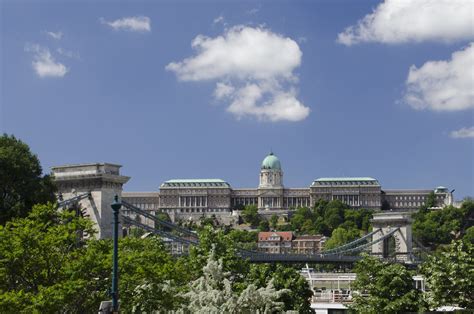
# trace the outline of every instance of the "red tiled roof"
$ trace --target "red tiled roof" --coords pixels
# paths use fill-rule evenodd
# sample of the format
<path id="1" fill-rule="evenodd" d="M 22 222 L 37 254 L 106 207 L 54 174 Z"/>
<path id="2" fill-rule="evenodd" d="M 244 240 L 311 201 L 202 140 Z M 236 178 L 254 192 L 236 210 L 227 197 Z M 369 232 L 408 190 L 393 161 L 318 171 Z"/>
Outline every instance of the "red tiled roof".
<path id="1" fill-rule="evenodd" d="M 275 234 L 281 237 L 283 241 L 289 241 L 293 240 L 293 233 L 291 232 L 259 232 L 258 235 L 258 240 L 261 241 L 269 241 L 268 239 Z"/>

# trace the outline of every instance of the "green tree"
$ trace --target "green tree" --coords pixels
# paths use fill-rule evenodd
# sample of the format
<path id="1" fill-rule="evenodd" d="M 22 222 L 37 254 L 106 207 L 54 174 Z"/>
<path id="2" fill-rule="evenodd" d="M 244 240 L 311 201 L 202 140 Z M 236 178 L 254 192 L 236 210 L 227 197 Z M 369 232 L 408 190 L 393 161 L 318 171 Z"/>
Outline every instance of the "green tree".
<path id="1" fill-rule="evenodd" d="M 292 230 L 298 233 L 301 233 L 303 229 L 303 225 L 309 221 L 311 225 L 313 221 L 315 217 L 314 217 L 313 213 L 309 208 L 305 207 L 300 207 L 294 212 L 290 220 L 290 223 Z M 308 228 L 307 224 L 306 226 L 306 230 Z"/>
<path id="2" fill-rule="evenodd" d="M 27 218 L 15 218 L 0 227 L 0 313 L 89 313 L 96 312 L 101 301 L 109 299 L 110 280 L 112 265 L 112 244 L 110 240 L 83 239 L 79 235 L 84 232 L 93 235 L 92 222 L 79 216 L 73 211 L 58 211 L 53 204 L 35 206 Z M 172 258 L 158 239 L 151 237 L 146 239 L 126 238 L 120 240 L 119 245 L 120 298 L 124 312 L 132 312 L 134 308 L 143 312 L 151 309 L 176 310 L 180 305 L 181 300 L 175 296 L 175 290 L 181 289 L 190 278 L 186 263 Z M 150 295 L 161 296 L 148 302 L 143 301 Z M 170 285 L 176 289 L 169 289 Z"/>
<path id="3" fill-rule="evenodd" d="M 354 227 L 350 228 L 338 227 L 333 231 L 331 236 L 329 240 L 326 241 L 325 245 L 325 249 L 330 249 L 338 247 L 343 245 L 356 239 L 360 237 L 360 231 Z"/>
<path id="4" fill-rule="evenodd" d="M 270 218 L 270 227 L 275 230 L 277 229 L 278 223 L 278 216 L 275 214 L 273 214 Z"/>
<path id="5" fill-rule="evenodd" d="M 344 217 L 345 209 L 348 209 L 348 206 L 342 203 L 342 202 L 338 200 L 334 200 L 330 202 L 329 202 L 325 210 L 324 215 L 325 224 L 328 226 L 328 231 L 331 232 L 344 222 Z"/>
<path id="6" fill-rule="evenodd" d="M 40 203 L 44 204 L 50 201 L 55 202 L 55 187 L 51 179 L 48 175 L 42 176 L 42 169 L 37 156 L 32 153 L 27 145 L 15 137 L 4 134 L 0 139 L 0 224 L 3 225 L 14 217 L 26 217 L 28 213 L 34 205 Z"/>
<path id="7" fill-rule="evenodd" d="M 471 200 L 465 200 L 459 208 L 452 206 L 447 206 L 439 210 L 427 211 L 420 211 L 413 215 L 414 220 L 413 225 L 413 232 L 416 238 L 421 241 L 423 245 L 435 248 L 441 244 L 449 244 L 452 240 L 456 240 L 462 238 L 468 229 L 473 226 L 474 216 L 474 202 Z"/>
<path id="8" fill-rule="evenodd" d="M 434 207 L 436 204 L 436 196 L 434 192 L 435 191 L 431 191 L 428 195 L 425 203 L 427 208 Z"/>
<path id="9" fill-rule="evenodd" d="M 256 205 L 246 205 L 244 209 L 241 214 L 245 222 L 251 224 L 251 226 L 257 227 L 259 224 L 261 219 L 258 213 L 258 209 Z"/>
<path id="10" fill-rule="evenodd" d="M 78 231 L 86 231 L 90 234 L 93 234 L 91 222 L 76 216 L 74 212 L 64 211 L 59 213 L 53 205 L 36 205 L 27 218 L 16 218 L 6 223 L 4 227 L 0 226 L 0 312 L 9 313 L 18 311 L 25 312 L 57 312 L 61 309 L 84 309 L 87 305 L 86 294 L 89 298 L 91 290 L 85 294 L 80 292 L 90 289 L 90 283 L 95 284 L 93 280 L 87 281 L 78 274 L 71 278 L 65 279 L 71 275 L 67 263 L 80 257 L 85 248 L 84 243 L 78 236 Z"/>
<path id="11" fill-rule="evenodd" d="M 421 291 L 414 288 L 413 284 L 412 273 L 406 269 L 403 265 L 397 264 L 391 264 L 367 255 L 356 264 L 355 270 L 357 277 L 354 283 L 353 288 L 360 293 L 355 295 L 353 304 L 350 305 L 350 309 L 354 310 L 358 313 L 392 313 L 417 312 L 424 309 L 425 304 L 422 302 Z"/>
<path id="12" fill-rule="evenodd" d="M 270 229 L 269 222 L 266 220 L 264 219 L 260 221 L 258 228 L 259 231 L 269 231 Z"/>
<path id="13" fill-rule="evenodd" d="M 463 240 L 467 241 L 474 245 L 474 226 L 472 226 L 467 229 L 465 234 L 463 238 Z"/>
<path id="14" fill-rule="evenodd" d="M 429 257 L 427 261 L 422 265 L 421 270 L 426 279 L 429 290 L 426 298 L 432 308 L 449 305 L 462 307 L 466 309 L 474 309 L 474 247 L 470 242 L 464 241 L 456 241 L 451 244 L 446 252 L 441 252 Z"/>

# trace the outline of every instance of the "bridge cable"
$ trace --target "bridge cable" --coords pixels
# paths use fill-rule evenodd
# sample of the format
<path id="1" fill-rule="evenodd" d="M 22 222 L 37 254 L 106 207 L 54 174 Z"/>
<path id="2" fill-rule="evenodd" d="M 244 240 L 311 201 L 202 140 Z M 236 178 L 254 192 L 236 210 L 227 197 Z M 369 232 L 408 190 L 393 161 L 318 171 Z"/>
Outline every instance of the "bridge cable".
<path id="1" fill-rule="evenodd" d="M 387 238 L 388 238 L 397 231 L 399 231 L 399 228 L 395 228 L 397 229 L 394 229 L 388 233 L 377 239 L 366 244 L 353 248 L 342 251 L 337 254 L 345 253 L 354 252 L 360 251 L 375 244 L 384 240 Z"/>
<path id="2" fill-rule="evenodd" d="M 377 229 L 367 234 L 360 238 L 348 243 L 338 247 L 332 249 L 326 250 L 321 252 L 321 254 L 327 254 L 336 253 L 349 247 L 351 247 L 356 244 L 360 243 L 364 241 L 368 238 L 380 231 L 381 231 L 381 229 Z"/>
<path id="3" fill-rule="evenodd" d="M 82 194 L 81 194 L 66 200 L 63 200 L 57 203 L 58 205 L 58 207 L 64 207 L 70 204 L 81 200 L 87 198 L 92 197 L 91 192 L 87 192 Z"/>
<path id="4" fill-rule="evenodd" d="M 161 219 L 159 218 L 155 215 L 148 212 L 127 202 L 122 200 L 122 204 L 123 206 L 137 214 L 139 214 L 154 221 L 155 222 L 165 227 L 171 228 L 181 232 L 187 235 L 192 237 L 197 238 L 197 235 L 193 232 L 192 231 Z"/>
<path id="5" fill-rule="evenodd" d="M 187 244 L 197 245 L 198 243 L 197 241 L 185 239 L 167 232 L 163 231 L 157 229 L 141 223 L 134 220 L 126 216 L 122 216 L 123 222 L 143 229 L 152 233 L 157 234 L 163 237 L 175 240 L 176 241 Z"/>

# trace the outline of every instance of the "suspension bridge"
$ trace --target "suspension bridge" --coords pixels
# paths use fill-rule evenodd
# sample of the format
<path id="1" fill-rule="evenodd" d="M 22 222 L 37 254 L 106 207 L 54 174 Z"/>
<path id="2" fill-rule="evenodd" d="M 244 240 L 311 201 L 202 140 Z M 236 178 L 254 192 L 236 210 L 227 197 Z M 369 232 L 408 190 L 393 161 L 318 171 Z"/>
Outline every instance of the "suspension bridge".
<path id="1" fill-rule="evenodd" d="M 342 264 L 353 263 L 361 258 L 359 254 L 363 252 L 368 252 L 381 258 L 388 257 L 388 239 L 395 238 L 395 260 L 399 262 L 413 262 L 411 226 L 411 219 L 407 214 L 397 213 L 382 213 L 374 215 L 372 222 L 373 231 L 355 240 L 341 246 L 314 254 L 294 254 L 290 253 L 282 254 L 266 253 L 239 248 L 237 254 L 253 263 L 331 263 Z M 196 233 L 174 223 L 161 219 L 150 212 L 122 200 L 122 206 L 136 215 L 147 218 L 154 222 L 155 227 L 140 222 L 127 216 L 122 215 L 121 220 L 124 225 L 137 227 L 166 239 L 186 245 L 199 245 L 199 239 Z M 87 200 L 92 204 L 94 200 L 91 192 L 87 192 L 62 200 L 60 194 L 59 207 L 64 208 L 70 207 L 82 201 Z"/>

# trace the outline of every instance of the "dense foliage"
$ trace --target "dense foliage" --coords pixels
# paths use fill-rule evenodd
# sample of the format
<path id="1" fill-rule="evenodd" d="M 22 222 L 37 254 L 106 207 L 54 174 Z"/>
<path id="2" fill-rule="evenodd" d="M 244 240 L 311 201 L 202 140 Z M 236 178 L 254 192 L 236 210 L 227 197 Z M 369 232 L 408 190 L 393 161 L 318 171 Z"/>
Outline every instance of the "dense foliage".
<path id="1" fill-rule="evenodd" d="M 364 209 L 352 209 L 347 205 L 338 200 L 329 201 L 319 200 L 312 209 L 304 207 L 296 209 L 290 220 L 291 230 L 299 234 L 322 234 L 328 236 L 330 236 L 335 229 L 340 227 L 349 230 L 354 229 L 364 231 L 368 231 L 370 224 L 370 220 L 372 216 L 372 211 Z"/>
<path id="2" fill-rule="evenodd" d="M 55 201 L 54 186 L 49 176 L 42 176 L 42 169 L 37 156 L 32 153 L 27 145 L 13 136 L 9 136 L 5 134 L 0 137 L 0 225 L 4 225 L 8 221 L 15 217 L 26 217 L 28 213 L 35 204 Z"/>
<path id="3" fill-rule="evenodd" d="M 442 244 L 449 244 L 453 240 L 462 239 L 467 233 L 468 237 L 472 237 L 473 230 L 472 229 L 474 221 L 474 201 L 470 200 L 465 200 L 459 209 L 453 206 L 447 206 L 438 210 L 429 210 L 426 208 L 421 208 L 420 211 L 413 215 L 414 220 L 413 225 L 413 232 L 415 237 L 420 240 L 423 245 L 429 246 L 433 249 Z"/>
<path id="4" fill-rule="evenodd" d="M 215 255 L 212 251 L 208 258 L 207 263 L 203 268 L 203 272 L 202 276 L 188 284 L 189 291 L 183 294 L 184 301 L 184 309 L 192 313 L 267 313 L 280 312 L 283 308 L 284 303 L 277 300 L 290 291 L 286 289 L 279 290 L 275 289 L 272 278 L 264 287 L 259 288 L 254 284 L 249 284 L 242 292 L 238 293 L 233 288 L 233 283 L 232 272 L 224 272 L 222 260 L 217 261 Z"/>
<path id="5" fill-rule="evenodd" d="M 428 285 L 430 289 L 427 293 L 426 298 L 432 308 L 448 305 L 455 306 L 459 306 L 466 309 L 474 309 L 474 246 L 468 241 L 456 241 L 451 244 L 445 252 L 439 252 L 431 257 L 422 265 L 421 270 L 425 277 Z"/>
<path id="6" fill-rule="evenodd" d="M 414 288 L 412 279 L 413 273 L 407 270 L 403 265 L 397 264 L 391 264 L 370 256 L 366 256 L 356 264 L 355 270 L 357 278 L 352 287 L 361 294 L 354 296 L 354 303 L 349 307 L 359 313 L 392 313 L 417 312 L 424 309 L 425 305 L 421 296 L 421 291 Z"/>
<path id="7" fill-rule="evenodd" d="M 84 313 L 96 312 L 101 301 L 110 299 L 109 295 L 112 252 L 111 240 L 81 240 L 79 235 L 85 231 L 93 235 L 93 230 L 90 221 L 76 216 L 74 212 L 56 210 L 53 204 L 35 206 L 27 218 L 13 219 L 0 229 L 0 313 L 26 312 L 31 313 L 48 313 L 61 312 Z M 174 296 L 174 292 L 164 288 L 169 281 L 179 288 L 189 278 L 182 262 L 173 260 L 166 252 L 161 242 L 154 238 L 144 239 L 125 238 L 120 241 L 119 251 L 120 257 L 119 263 L 120 275 L 119 287 L 123 310 L 129 312 L 138 305 L 140 309 L 175 309 L 179 304 L 179 300 Z M 150 300 L 144 296 L 144 287 L 156 297 Z"/>

